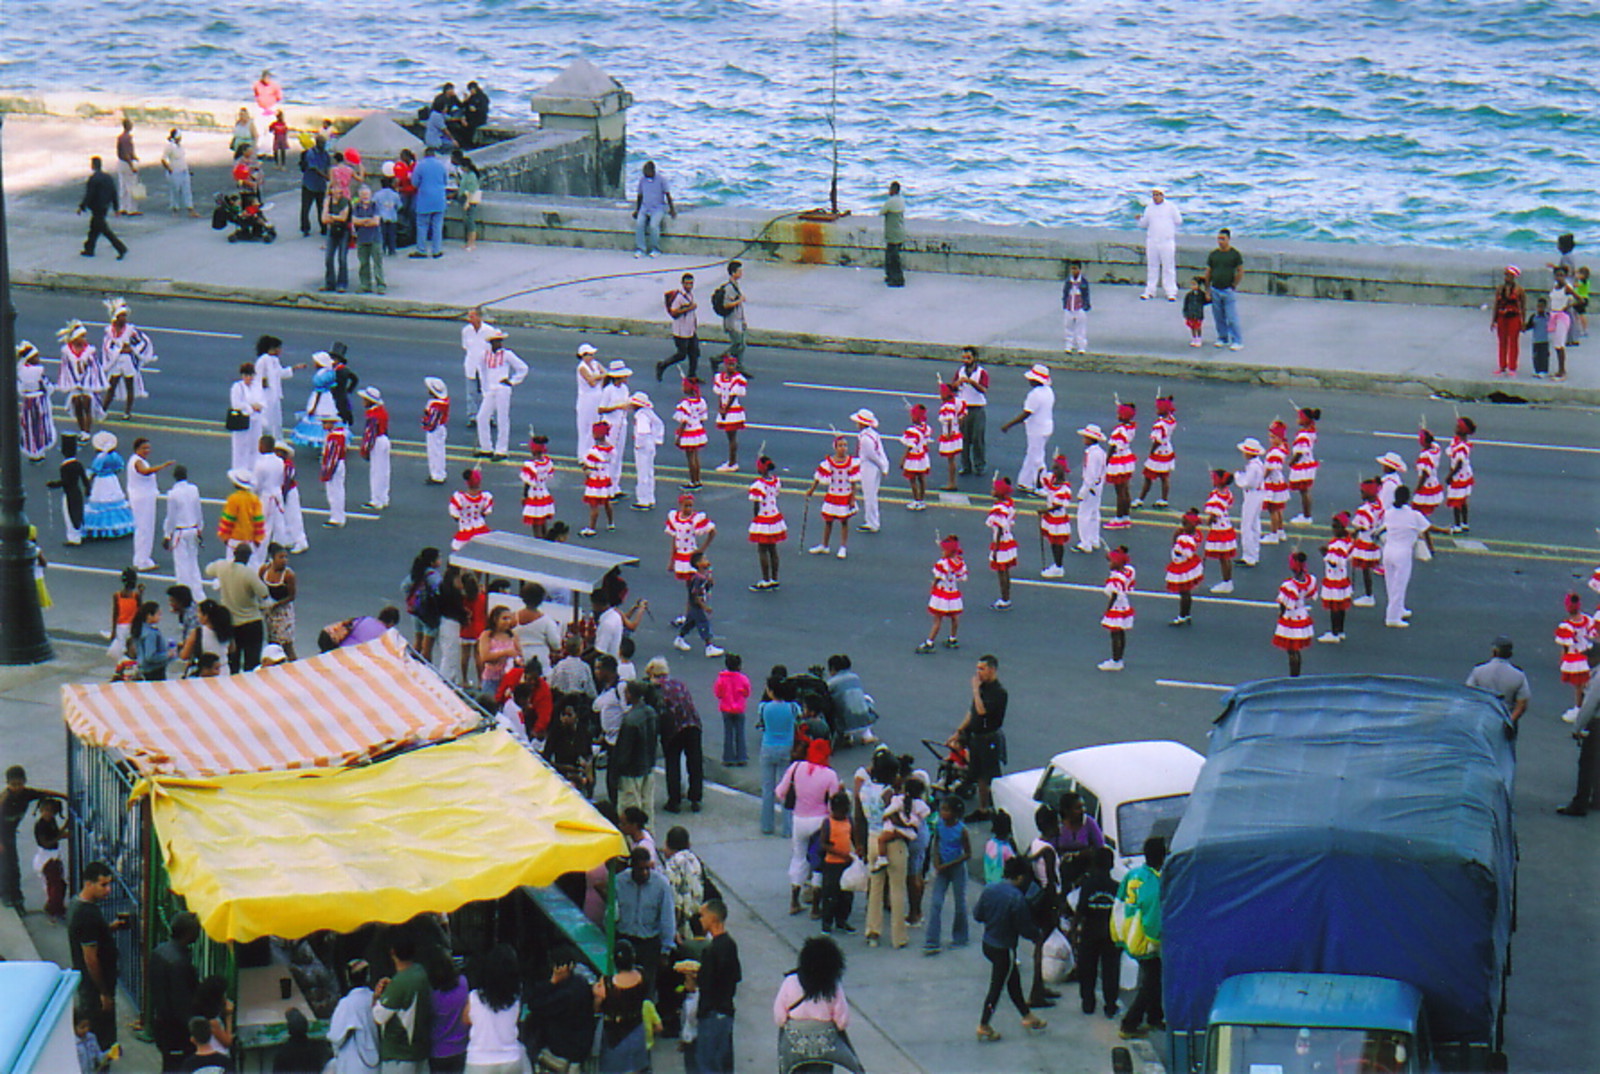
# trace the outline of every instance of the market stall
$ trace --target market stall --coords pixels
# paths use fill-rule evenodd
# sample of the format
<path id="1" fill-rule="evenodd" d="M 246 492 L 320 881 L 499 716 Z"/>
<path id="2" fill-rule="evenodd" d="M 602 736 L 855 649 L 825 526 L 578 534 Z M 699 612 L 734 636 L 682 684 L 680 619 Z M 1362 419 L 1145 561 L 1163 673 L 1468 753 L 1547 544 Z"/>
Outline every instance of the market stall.
<path id="1" fill-rule="evenodd" d="M 450 565 L 479 573 L 485 579 L 503 578 L 518 582 L 536 582 L 544 587 L 549 597 L 546 613 L 551 615 L 567 630 L 580 613 L 587 597 L 613 573 L 638 564 L 638 557 L 616 554 L 585 546 L 545 540 L 526 535 L 499 531 L 492 531 L 471 539 L 460 549 L 450 552 Z M 507 600 L 515 604 L 515 593 Z"/>

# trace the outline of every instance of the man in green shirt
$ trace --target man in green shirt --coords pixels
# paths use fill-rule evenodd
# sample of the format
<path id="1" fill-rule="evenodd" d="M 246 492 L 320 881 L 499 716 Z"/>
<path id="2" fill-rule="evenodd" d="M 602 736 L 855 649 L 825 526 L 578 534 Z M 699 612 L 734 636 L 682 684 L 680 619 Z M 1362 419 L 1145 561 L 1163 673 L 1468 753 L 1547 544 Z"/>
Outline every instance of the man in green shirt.
<path id="1" fill-rule="evenodd" d="M 899 182 L 895 181 L 889 185 L 888 195 L 882 210 L 885 251 L 885 281 L 888 287 L 903 287 L 905 282 L 901 257 L 901 252 L 905 239 L 905 203 Z"/>
<path id="2" fill-rule="evenodd" d="M 1219 231 L 1217 238 L 1218 246 L 1208 254 L 1206 276 L 1217 334 L 1216 346 L 1236 351 L 1243 349 L 1242 334 L 1238 317 L 1237 288 L 1243 277 L 1243 257 L 1231 244 L 1231 230 L 1224 228 Z"/>
<path id="3" fill-rule="evenodd" d="M 432 1034 L 432 990 L 425 968 L 415 961 L 417 953 L 417 939 L 409 928 L 399 927 L 391 931 L 390 954 L 396 968 L 395 976 L 378 981 L 372 1015 L 379 1029 L 379 1053 L 381 1074 L 424 1074 L 430 1057 Z"/>

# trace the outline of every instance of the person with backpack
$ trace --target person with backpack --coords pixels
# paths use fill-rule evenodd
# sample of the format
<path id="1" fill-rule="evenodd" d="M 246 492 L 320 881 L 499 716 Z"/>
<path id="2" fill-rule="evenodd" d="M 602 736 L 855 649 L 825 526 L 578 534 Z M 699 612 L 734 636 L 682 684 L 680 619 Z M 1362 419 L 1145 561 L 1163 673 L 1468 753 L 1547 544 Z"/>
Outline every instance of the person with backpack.
<path id="1" fill-rule="evenodd" d="M 661 381 L 666 370 L 674 365 L 688 360 L 688 377 L 697 379 L 697 374 L 700 351 L 697 335 L 698 322 L 697 317 L 698 304 L 693 293 L 694 276 L 688 272 L 681 277 L 680 288 L 664 292 L 664 303 L 670 322 L 675 351 L 671 358 L 658 361 L 655 365 L 656 381 Z"/>
<path id="2" fill-rule="evenodd" d="M 718 359 L 733 358 L 735 373 L 746 374 L 742 359 L 745 353 L 747 328 L 745 308 L 746 299 L 742 291 L 742 263 L 737 260 L 729 261 L 727 268 L 728 279 L 713 291 L 711 298 L 713 312 L 722 318 L 723 327 L 728 337 L 728 348 Z"/>
<path id="3" fill-rule="evenodd" d="M 1162 993 L 1161 938 L 1162 934 L 1161 873 L 1167 853 L 1166 843 L 1161 837 L 1151 836 L 1143 845 L 1144 863 L 1125 875 L 1116 894 L 1121 920 L 1113 927 L 1117 942 L 1139 962 L 1137 993 L 1121 1023 L 1120 1032 L 1123 1039 L 1143 1037 L 1150 1029 L 1165 1029 Z"/>
<path id="4" fill-rule="evenodd" d="M 415 647 L 425 660 L 431 660 L 435 643 L 438 638 L 441 620 L 440 591 L 444 580 L 440 565 L 440 549 L 426 546 L 415 558 L 403 587 L 406 609 L 413 618 Z"/>
<path id="5" fill-rule="evenodd" d="M 1093 1014 L 1095 1010 L 1095 988 L 1097 981 L 1101 984 L 1105 1017 L 1111 1019 L 1117 1015 L 1120 986 L 1120 950 L 1111 934 L 1111 919 L 1117 897 L 1118 883 L 1110 876 L 1116 853 L 1106 845 L 1092 848 L 1088 870 L 1081 880 L 1070 936 L 1077 952 L 1078 981 L 1083 1014 Z"/>

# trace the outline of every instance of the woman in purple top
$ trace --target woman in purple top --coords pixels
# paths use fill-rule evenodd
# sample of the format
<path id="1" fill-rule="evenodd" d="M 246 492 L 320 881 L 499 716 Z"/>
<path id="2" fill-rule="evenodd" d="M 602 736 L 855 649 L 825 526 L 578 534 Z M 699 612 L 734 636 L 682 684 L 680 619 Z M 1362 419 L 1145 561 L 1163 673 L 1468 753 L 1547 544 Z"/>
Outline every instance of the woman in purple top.
<path id="1" fill-rule="evenodd" d="M 429 1069 L 431 1074 L 457 1074 L 465 1069 L 470 1030 L 465 1015 L 470 990 L 465 976 L 460 973 L 449 951 L 435 944 L 425 949 L 421 960 L 427 968 L 433 992 L 432 1043 Z"/>
<path id="2" fill-rule="evenodd" d="M 1091 857 L 1087 852 L 1106 843 L 1097 821 L 1086 813 L 1081 797 L 1075 792 L 1068 792 L 1062 795 L 1058 809 L 1061 822 L 1059 833 L 1054 843 L 1059 855 L 1062 890 L 1069 890 L 1086 871 Z"/>

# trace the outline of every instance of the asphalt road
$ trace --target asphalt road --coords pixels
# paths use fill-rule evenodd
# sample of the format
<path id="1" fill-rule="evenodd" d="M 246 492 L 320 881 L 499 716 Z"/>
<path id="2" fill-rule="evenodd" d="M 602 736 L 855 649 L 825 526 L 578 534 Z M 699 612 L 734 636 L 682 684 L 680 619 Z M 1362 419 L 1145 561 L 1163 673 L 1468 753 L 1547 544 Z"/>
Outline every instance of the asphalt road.
<path id="1" fill-rule="evenodd" d="M 947 734 L 963 714 L 974 658 L 995 652 L 1013 703 L 1007 725 L 1012 769 L 1035 766 L 1061 750 L 1107 741 L 1170 737 L 1201 750 L 1223 686 L 1285 672 L 1284 654 L 1271 647 L 1275 592 L 1297 543 L 1315 556 L 1326 528 L 1291 527 L 1292 543 L 1264 549 L 1261 568 L 1238 571 L 1231 600 L 1197 599 L 1192 629 L 1168 629 L 1175 605 L 1160 588 L 1176 512 L 1140 511 L 1126 537 L 1141 579 L 1125 672 L 1101 674 L 1104 560 L 1069 555 L 1065 585 L 1039 582 L 1040 549 L 1029 524 L 1019 524 L 1022 560 L 1011 612 L 989 610 L 997 589 L 983 557 L 988 479 L 964 479 L 970 500 L 907 513 L 902 479 L 889 480 L 881 534 L 852 533 L 847 562 L 804 555 L 799 495 L 836 428 L 860 405 L 875 409 L 888 435 L 902 428 L 905 399 L 933 395 L 937 365 L 869 356 L 756 349 L 740 475 L 715 475 L 720 439 L 713 429 L 700 503 L 721 528 L 714 546 L 716 633 L 757 682 L 773 662 L 796 668 L 848 651 L 876 699 L 889 743 L 931 761 L 917 739 Z M 1500 632 L 1513 636 L 1536 697 L 1519 742 L 1520 893 L 1509 1031 L 1517 1070 L 1579 1070 L 1597 1052 L 1591 965 L 1572 951 L 1571 938 L 1595 934 L 1596 824 L 1553 815 L 1570 794 L 1575 751 L 1558 714 L 1571 703 L 1551 637 L 1566 591 L 1581 588 L 1600 558 L 1595 490 L 1600 464 L 1594 410 L 1474 405 L 1465 409 L 1479 424 L 1472 542 L 1440 536 L 1435 561 L 1418 565 L 1412 584 L 1413 630 L 1385 630 L 1380 608 L 1352 610 L 1344 646 L 1315 646 L 1304 655 L 1307 674 L 1373 672 L 1461 678 Z M 379 518 L 355 518 L 344 531 L 325 531 L 309 516 L 311 550 L 296 559 L 302 648 L 322 624 L 398 601 L 398 585 L 418 547 L 446 545 L 454 529 L 444 509 L 450 487 L 426 487 L 418 423 L 426 375 L 441 375 L 460 396 L 459 324 L 199 303 L 138 301 L 133 320 L 156 336 L 160 367 L 133 422 L 110 421 L 127 450 L 135 434 L 152 438 L 155 458 L 184 461 L 207 498 L 225 496 L 228 449 L 221 423 L 229 384 L 262 331 L 282 336 L 294 362 L 342 338 L 364 383 L 381 386 L 395 426 L 394 505 Z M 1448 401 L 1283 389 L 1063 373 L 1057 379 L 1056 439 L 1079 469 L 1079 424 L 1113 425 L 1115 396 L 1140 403 L 1141 446 L 1158 387 L 1176 393 L 1180 419 L 1174 507 L 1201 502 L 1209 466 L 1238 466 L 1237 441 L 1306 404 L 1322 407 L 1317 518 L 1357 504 L 1356 485 L 1385 450 L 1413 458 L 1419 411 L 1447 439 L 1455 412 Z M 642 557 L 629 582 L 653 607 L 638 637 L 640 659 L 666 652 L 702 702 L 710 744 L 720 738 L 709 686 L 721 662 L 671 651 L 668 619 L 680 610 L 684 591 L 667 576 L 663 513 L 683 475 L 676 452 L 663 448 L 657 512 L 618 511 L 616 529 L 593 543 Z M 43 496 L 53 465 L 27 467 L 31 511 L 52 564 L 53 629 L 99 631 L 116 571 L 130 559 L 127 541 L 62 546 L 58 508 Z M 547 431 L 557 458 L 570 459 L 574 443 L 572 355 L 580 333 L 517 329 L 508 342 L 534 370 L 514 398 L 513 429 Z M 790 534 L 779 593 L 749 593 L 757 565 L 745 535 L 752 458 L 762 442 L 784 472 Z M 924 608 L 938 534 L 961 534 L 972 566 L 959 652 L 912 655 L 928 624 Z M 53 353 L 56 331 L 70 316 L 101 321 L 101 306 L 86 295 L 18 293 L 19 334 Z M 991 466 L 1013 475 L 1023 450 L 1021 431 L 998 432 L 1025 394 L 1020 369 L 994 368 L 989 425 Z M 678 396 L 648 375 L 665 341 L 612 335 L 594 339 L 604 356 L 628 359 L 665 416 Z M 500 528 L 518 529 L 517 460 L 488 470 Z M 581 475 L 564 460 L 555 491 L 559 518 L 581 525 Z M 464 467 L 472 449 L 459 397 L 451 434 L 452 469 Z M 323 507 L 312 457 L 301 454 L 305 506 Z M 350 504 L 365 500 L 365 465 L 350 465 Z M 290 385 L 285 412 L 304 405 L 305 373 Z M 721 773 L 731 784 L 750 784 L 752 769 Z M 814 510 L 807 538 L 821 533 Z"/>

